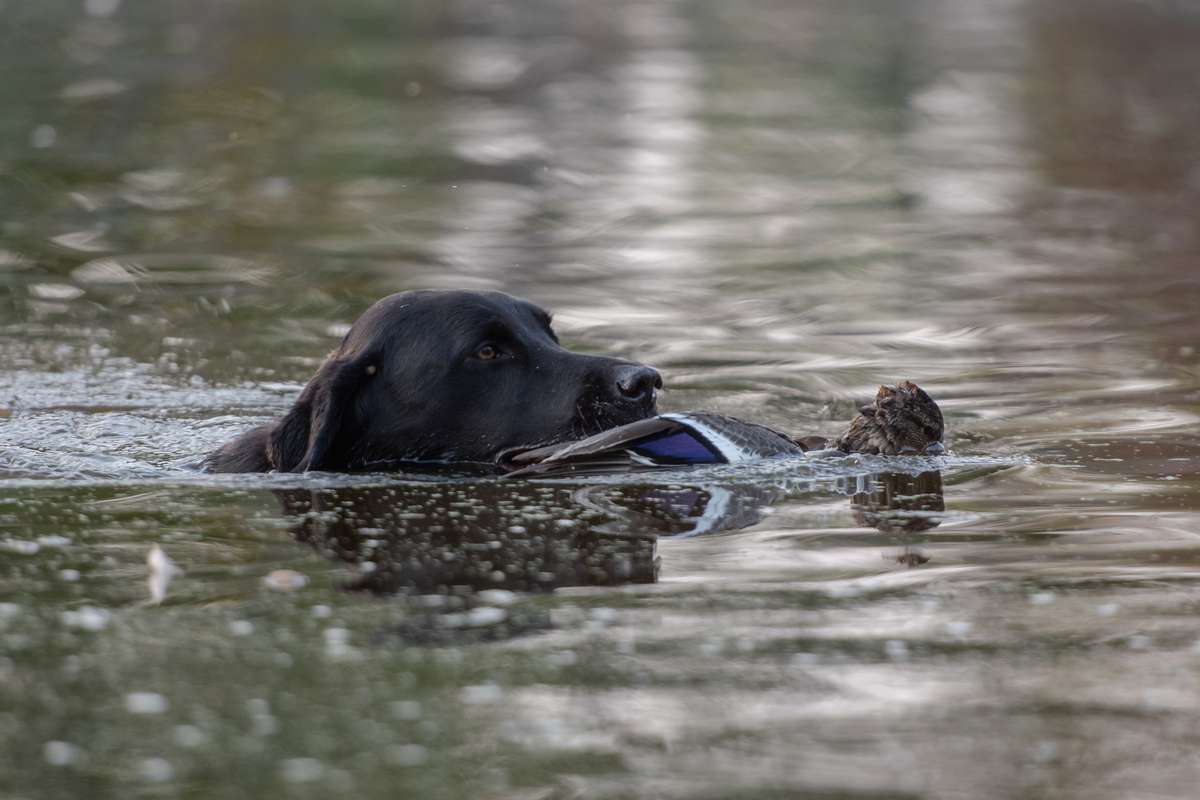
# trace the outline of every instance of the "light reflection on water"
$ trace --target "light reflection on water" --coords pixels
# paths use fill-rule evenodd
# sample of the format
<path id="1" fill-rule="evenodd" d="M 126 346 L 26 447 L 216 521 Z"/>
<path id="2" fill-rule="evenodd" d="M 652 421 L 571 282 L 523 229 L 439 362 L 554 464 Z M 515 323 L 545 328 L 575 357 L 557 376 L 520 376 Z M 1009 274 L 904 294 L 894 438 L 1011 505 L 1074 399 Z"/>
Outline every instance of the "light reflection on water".
<path id="1" fill-rule="evenodd" d="M 630 3 L 607 6 L 346 3 L 322 12 L 274 2 L 148 7 L 97 2 L 9 8 L 0 144 L 0 747 L 3 794 L 183 791 L 266 797 L 288 789 L 431 797 L 622 796 L 1189 796 L 1196 783 L 1196 608 L 1200 378 L 1197 67 L 1200 17 L 1185 5 L 960 3 Z M 418 286 L 500 288 L 548 305 L 570 347 L 652 362 L 667 378 L 664 409 L 714 409 L 801 433 L 834 434 L 879 382 L 913 377 L 942 402 L 953 457 L 930 464 L 875 463 L 658 476 L 656 481 L 518 483 L 424 476 L 203 478 L 185 467 L 236 432 L 280 414 L 353 317 L 380 295 Z M 160 605 L 148 605 L 146 558 L 155 544 L 179 567 Z M 165 710 L 134 715 L 126 698 L 147 691 L 166 699 Z M 263 578 L 280 569 L 310 578 L 291 593 Z"/>

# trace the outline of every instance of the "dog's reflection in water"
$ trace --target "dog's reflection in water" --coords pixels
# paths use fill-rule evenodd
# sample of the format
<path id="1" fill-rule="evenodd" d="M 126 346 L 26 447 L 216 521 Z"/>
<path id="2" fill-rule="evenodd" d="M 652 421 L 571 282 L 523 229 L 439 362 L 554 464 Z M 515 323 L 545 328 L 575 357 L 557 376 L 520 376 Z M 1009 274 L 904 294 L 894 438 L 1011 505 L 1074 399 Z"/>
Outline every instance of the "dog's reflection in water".
<path id="1" fill-rule="evenodd" d="M 604 485 L 524 484 L 485 481 L 469 483 L 421 482 L 371 487 L 279 491 L 286 513 L 296 519 L 292 533 L 328 557 L 353 565 L 357 574 L 348 587 L 386 594 L 465 594 L 490 589 L 536 592 L 571 586 L 611 586 L 658 581 L 660 563 L 655 547 L 659 536 L 689 536 L 747 527 L 761 521 L 763 509 L 787 496 L 786 489 L 748 485 Z M 917 476 L 887 473 L 858 482 L 850 504 L 857 522 L 889 534 L 911 534 L 935 527 L 944 505 L 940 472 L 928 472 Z M 915 567 L 929 559 L 906 549 L 898 562 Z"/>
<path id="2" fill-rule="evenodd" d="M 298 540 L 309 543 L 327 556 L 357 566 L 358 576 L 349 587 L 384 593 L 431 594 L 491 589 L 545 591 L 560 587 L 649 583 L 657 580 L 656 534 L 651 531 L 606 532 L 593 528 L 594 514 L 572 502 L 570 489 L 484 482 L 468 484 L 436 483 L 311 490 L 286 490 L 279 492 L 287 514 L 300 518 L 291 530 Z"/>

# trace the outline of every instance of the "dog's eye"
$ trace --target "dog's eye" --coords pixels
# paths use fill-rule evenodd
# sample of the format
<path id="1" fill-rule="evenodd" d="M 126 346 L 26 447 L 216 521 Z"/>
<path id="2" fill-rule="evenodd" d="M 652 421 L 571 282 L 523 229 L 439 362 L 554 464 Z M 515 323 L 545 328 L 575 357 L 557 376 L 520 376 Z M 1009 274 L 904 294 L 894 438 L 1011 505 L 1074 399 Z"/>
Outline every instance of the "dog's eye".
<path id="1" fill-rule="evenodd" d="M 500 357 L 500 352 L 494 345 L 484 345 L 478 349 L 475 355 L 479 360 L 493 360 Z"/>

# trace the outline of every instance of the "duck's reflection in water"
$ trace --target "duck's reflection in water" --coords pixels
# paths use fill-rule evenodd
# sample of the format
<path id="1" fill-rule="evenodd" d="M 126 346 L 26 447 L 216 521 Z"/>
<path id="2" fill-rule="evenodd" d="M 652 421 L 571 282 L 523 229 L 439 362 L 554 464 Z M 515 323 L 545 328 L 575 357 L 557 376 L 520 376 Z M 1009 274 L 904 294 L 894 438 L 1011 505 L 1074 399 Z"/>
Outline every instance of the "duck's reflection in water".
<path id="1" fill-rule="evenodd" d="M 865 527 L 874 527 L 885 533 L 915 533 L 931 529 L 940 524 L 940 515 L 945 509 L 941 471 L 931 471 L 914 475 L 903 473 L 885 473 L 874 476 L 870 484 L 852 497 L 850 503 L 856 522 Z"/>
<path id="2" fill-rule="evenodd" d="M 553 485 L 504 482 L 444 483 L 431 482 L 367 487 L 279 490 L 285 513 L 297 519 L 291 533 L 329 557 L 354 565 L 357 575 L 349 587 L 380 593 L 429 594 L 475 592 L 487 589 L 546 591 L 569 586 L 609 586 L 657 582 L 660 566 L 656 545 L 659 536 L 684 537 L 748 527 L 762 520 L 764 508 L 787 497 L 795 489 L 786 485 Z M 936 526 L 944 505 L 940 472 L 916 475 L 888 473 L 853 479 L 836 489 L 852 495 L 851 506 L 856 521 L 891 535 L 918 532 Z M 928 560 L 907 551 L 910 566 Z"/>
<path id="3" fill-rule="evenodd" d="M 931 471 L 915 475 L 904 473 L 883 473 L 874 477 L 873 485 L 852 497 L 850 502 L 855 521 L 860 525 L 874 527 L 883 533 L 895 536 L 903 543 L 904 551 L 894 558 L 898 563 L 910 567 L 918 567 L 931 560 L 908 540 L 908 535 L 923 532 L 938 526 L 945 507 L 942 477 L 940 471 Z"/>

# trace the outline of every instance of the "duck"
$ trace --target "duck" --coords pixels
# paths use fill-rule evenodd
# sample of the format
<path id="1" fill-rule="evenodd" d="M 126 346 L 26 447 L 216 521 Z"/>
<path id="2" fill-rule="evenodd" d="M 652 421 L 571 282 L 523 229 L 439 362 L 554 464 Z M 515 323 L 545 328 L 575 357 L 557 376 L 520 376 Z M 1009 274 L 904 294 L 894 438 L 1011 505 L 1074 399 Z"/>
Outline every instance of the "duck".
<path id="1" fill-rule="evenodd" d="M 577 473 L 596 474 L 671 467 L 722 464 L 743 464 L 772 459 L 832 457 L 856 453 L 872 455 L 943 455 L 944 420 L 938 404 L 915 383 L 905 380 L 892 385 L 880 385 L 873 402 L 862 406 L 843 434 L 831 440 L 820 436 L 793 438 L 768 426 L 725 415 L 707 412 L 680 412 L 666 413 L 622 425 L 577 441 L 548 445 L 514 453 L 506 459 L 507 478 L 542 477 Z"/>

